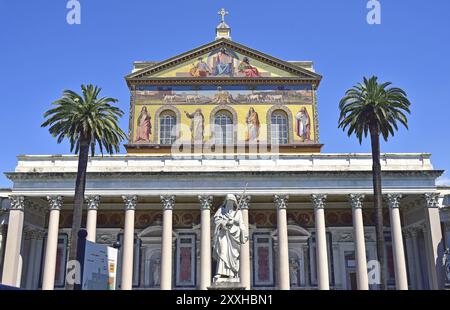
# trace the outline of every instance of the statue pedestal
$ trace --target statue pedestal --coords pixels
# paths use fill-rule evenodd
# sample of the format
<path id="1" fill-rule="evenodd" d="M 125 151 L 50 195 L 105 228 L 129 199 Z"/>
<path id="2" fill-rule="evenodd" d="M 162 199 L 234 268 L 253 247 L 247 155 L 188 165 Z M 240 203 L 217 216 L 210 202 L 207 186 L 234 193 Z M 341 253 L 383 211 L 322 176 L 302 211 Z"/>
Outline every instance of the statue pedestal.
<path id="1" fill-rule="evenodd" d="M 217 278 L 213 279 L 213 284 L 209 287 L 206 289 L 211 290 L 245 290 L 245 287 L 241 285 L 240 279 L 238 278 Z"/>

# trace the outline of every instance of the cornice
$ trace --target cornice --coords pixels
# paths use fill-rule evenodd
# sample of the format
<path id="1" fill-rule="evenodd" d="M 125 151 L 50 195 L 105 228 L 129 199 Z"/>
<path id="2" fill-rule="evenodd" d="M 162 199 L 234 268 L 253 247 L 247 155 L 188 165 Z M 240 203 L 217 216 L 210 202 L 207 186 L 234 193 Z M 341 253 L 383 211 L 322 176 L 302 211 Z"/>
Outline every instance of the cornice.
<path id="1" fill-rule="evenodd" d="M 277 145 L 276 144 L 276 148 L 282 152 L 287 149 L 305 149 L 318 148 L 320 151 L 323 146 L 323 144 L 304 142 L 296 142 L 287 144 Z M 172 149 L 172 145 L 167 145 L 152 143 L 130 143 L 123 146 L 127 149 L 143 149 L 147 148 L 152 149 L 165 149 L 169 151 Z M 249 150 L 250 144 L 248 143 L 234 143 L 233 147 L 235 148 L 235 151 L 245 148 L 245 150 Z M 258 147 L 268 148 L 266 149 L 271 151 L 272 145 L 269 143 L 261 143 L 264 141 L 260 141 Z M 215 154 L 205 153 L 204 152 L 203 156 L 207 157 L 212 156 Z M 240 156 L 242 155 L 236 152 L 235 156 Z M 262 155 L 266 156 L 266 153 L 259 153 Z M 190 149 L 194 150 L 193 145 Z M 189 144 L 189 140 L 185 142 Z M 219 107 L 225 106 L 224 104 Z M 230 105 L 229 107 L 235 107 Z M 277 156 L 281 155 L 275 154 Z M 198 156 L 197 154 L 194 156 Z M 183 146 L 183 144 L 180 145 Z M 251 146 L 254 147 L 254 145 Z"/>
<path id="2" fill-rule="evenodd" d="M 215 176 L 219 175 L 223 176 L 240 174 L 253 175 L 289 175 L 320 176 L 322 177 L 326 176 L 337 177 L 352 176 L 356 177 L 361 176 L 365 177 L 372 174 L 372 170 L 344 171 L 314 170 L 304 171 L 281 170 L 263 171 L 241 171 L 237 170 L 233 171 L 205 171 L 194 170 L 190 171 L 151 171 L 147 172 L 143 171 L 131 171 L 125 172 L 123 171 L 87 172 L 87 175 L 92 178 L 108 176 L 123 177 L 136 177 L 141 176 L 143 177 L 159 175 L 172 175 L 177 176 L 190 175 L 192 174 L 206 176 Z M 76 172 L 12 172 L 4 174 L 12 181 L 27 179 L 53 179 L 72 178 L 76 177 Z M 396 170 L 389 171 L 383 171 L 381 176 L 391 176 L 410 177 L 414 176 L 437 177 L 443 174 L 444 170 L 430 170 L 424 171 L 416 170 L 412 171 Z"/>
<path id="3" fill-rule="evenodd" d="M 207 78 L 188 77 L 166 78 L 135 78 L 127 81 L 129 86 L 144 85 L 183 85 L 181 86 L 190 85 L 295 85 L 309 83 L 317 83 L 317 80 L 313 78 L 289 77 L 279 77 L 265 78 L 261 77 L 255 78 L 241 77 L 219 78 L 215 78 L 211 77 Z"/>

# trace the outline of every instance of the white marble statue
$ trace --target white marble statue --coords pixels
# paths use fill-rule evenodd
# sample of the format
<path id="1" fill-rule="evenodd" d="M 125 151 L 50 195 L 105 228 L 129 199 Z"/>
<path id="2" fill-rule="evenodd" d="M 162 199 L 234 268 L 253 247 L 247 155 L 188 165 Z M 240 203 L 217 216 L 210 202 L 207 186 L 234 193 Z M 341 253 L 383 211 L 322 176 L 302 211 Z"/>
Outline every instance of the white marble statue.
<path id="1" fill-rule="evenodd" d="M 297 287 L 298 285 L 298 275 L 299 265 L 297 260 L 293 259 L 291 259 L 289 264 L 290 278 L 290 282 L 291 286 Z"/>
<path id="2" fill-rule="evenodd" d="M 213 281 L 217 282 L 219 279 L 227 281 L 230 279 L 239 279 L 239 266 L 240 246 L 248 241 L 248 230 L 243 221 L 242 213 L 240 209 L 235 195 L 228 194 L 225 199 L 224 203 L 220 206 L 214 216 L 214 220 L 215 228 L 213 246 L 213 253 L 214 257 L 217 261 L 217 271 Z"/>
<path id="3" fill-rule="evenodd" d="M 156 287 L 160 286 L 160 257 L 156 258 L 153 264 L 153 276 L 152 274 L 153 282 L 153 286 Z"/>

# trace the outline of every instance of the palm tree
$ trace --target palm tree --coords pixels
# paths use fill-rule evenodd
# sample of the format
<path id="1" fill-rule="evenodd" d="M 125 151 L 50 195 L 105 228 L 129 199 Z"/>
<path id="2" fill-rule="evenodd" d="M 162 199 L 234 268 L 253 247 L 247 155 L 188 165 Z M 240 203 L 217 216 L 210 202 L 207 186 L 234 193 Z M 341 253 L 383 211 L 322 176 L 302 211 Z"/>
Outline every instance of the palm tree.
<path id="1" fill-rule="evenodd" d="M 406 113 L 410 113 L 410 103 L 405 92 L 401 88 L 390 87 L 390 82 L 379 84 L 377 76 L 372 76 L 370 79 L 364 78 L 363 84 L 359 83 L 352 88 L 346 91 L 345 95 L 341 100 L 339 106 L 340 110 L 339 127 L 347 131 L 348 136 L 355 134 L 361 145 L 363 137 L 370 133 L 373 165 L 372 171 L 373 179 L 374 205 L 376 212 L 376 229 L 377 249 L 378 259 L 380 263 L 381 270 L 380 275 L 381 289 L 386 289 L 386 278 L 384 274 L 384 259 L 385 255 L 383 225 L 382 198 L 381 172 L 380 157 L 380 133 L 386 142 L 398 129 L 398 122 L 408 128 Z"/>
<path id="2" fill-rule="evenodd" d="M 97 147 L 103 155 L 104 150 L 110 154 L 120 151 L 120 143 L 126 136 L 124 132 L 119 128 L 118 121 L 119 117 L 123 116 L 123 111 L 118 108 L 111 105 L 110 103 L 116 103 L 117 99 L 106 97 L 98 98 L 101 88 L 91 85 L 81 85 L 82 95 L 70 90 L 64 90 L 62 97 L 52 103 L 55 106 L 44 114 L 45 122 L 40 126 L 45 127 L 50 126 L 49 131 L 53 137 L 57 137 L 57 143 L 61 143 L 65 139 L 70 140 L 70 151 L 78 154 L 78 167 L 75 188 L 74 205 L 70 247 L 69 254 L 69 260 L 76 260 L 78 233 L 81 227 L 86 179 L 86 174 L 89 152 L 94 156 Z"/>

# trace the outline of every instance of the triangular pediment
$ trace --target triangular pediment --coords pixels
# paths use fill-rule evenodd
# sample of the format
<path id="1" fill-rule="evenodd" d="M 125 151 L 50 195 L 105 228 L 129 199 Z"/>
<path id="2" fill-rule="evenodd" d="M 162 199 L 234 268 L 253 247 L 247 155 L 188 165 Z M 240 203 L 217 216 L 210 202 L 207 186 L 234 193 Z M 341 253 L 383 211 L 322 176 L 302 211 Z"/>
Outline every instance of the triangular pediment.
<path id="1" fill-rule="evenodd" d="M 198 78 L 256 78 L 297 78 L 319 82 L 322 77 L 318 74 L 294 64 L 287 62 L 281 60 L 226 39 L 220 39 L 187 52 L 158 63 L 153 63 L 143 67 L 125 77 L 128 81 L 135 80 L 157 79 Z"/>

